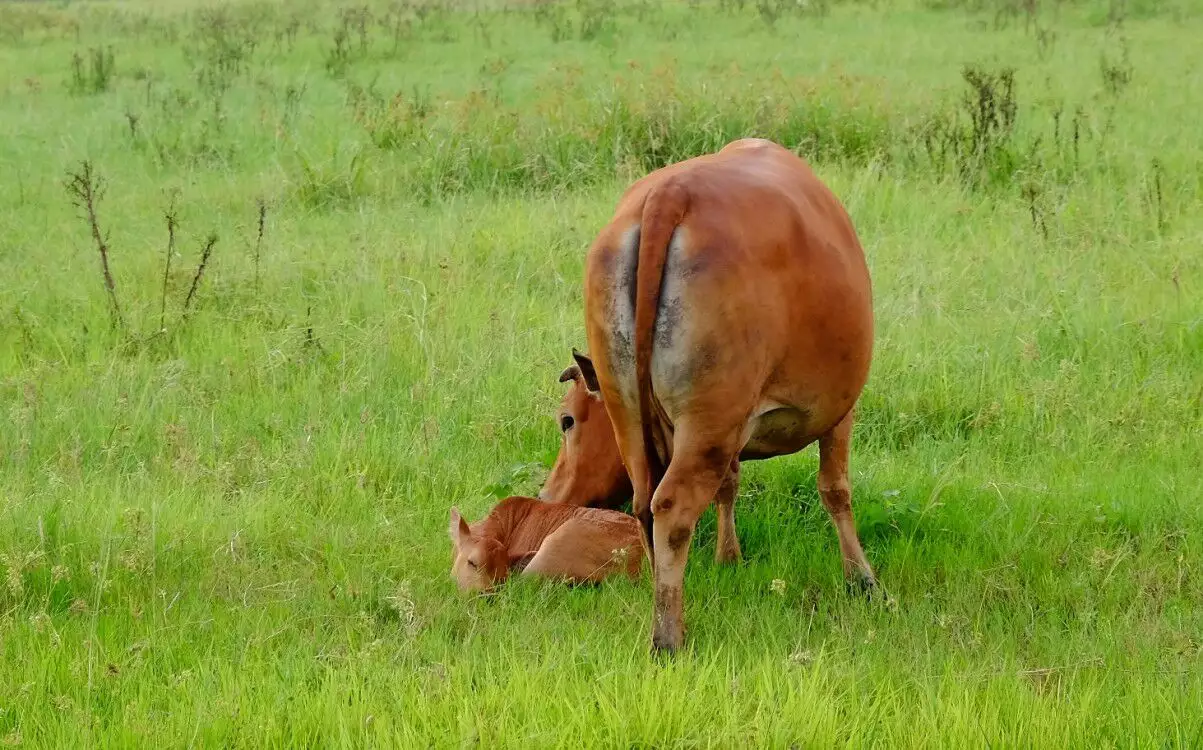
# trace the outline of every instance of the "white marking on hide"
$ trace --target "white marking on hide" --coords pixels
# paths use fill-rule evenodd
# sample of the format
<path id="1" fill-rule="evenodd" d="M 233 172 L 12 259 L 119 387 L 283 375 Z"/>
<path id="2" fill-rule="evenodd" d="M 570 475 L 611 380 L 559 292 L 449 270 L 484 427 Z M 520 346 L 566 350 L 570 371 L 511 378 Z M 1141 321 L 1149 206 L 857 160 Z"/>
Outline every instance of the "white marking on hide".
<path id="1" fill-rule="evenodd" d="M 664 406 L 671 413 L 674 396 L 688 392 L 690 376 L 695 365 L 690 322 L 685 315 L 688 300 L 687 287 L 683 272 L 684 265 L 685 231 L 683 227 L 676 227 L 668 248 L 661 288 L 660 300 L 656 318 L 651 365 L 653 388 Z"/>
<path id="2" fill-rule="evenodd" d="M 640 227 L 636 223 L 623 232 L 612 274 L 612 285 L 609 292 L 608 317 L 610 328 L 611 361 L 623 398 L 634 404 L 637 397 L 634 363 L 634 339 L 635 325 L 633 304 L 636 281 L 636 270 Z"/>

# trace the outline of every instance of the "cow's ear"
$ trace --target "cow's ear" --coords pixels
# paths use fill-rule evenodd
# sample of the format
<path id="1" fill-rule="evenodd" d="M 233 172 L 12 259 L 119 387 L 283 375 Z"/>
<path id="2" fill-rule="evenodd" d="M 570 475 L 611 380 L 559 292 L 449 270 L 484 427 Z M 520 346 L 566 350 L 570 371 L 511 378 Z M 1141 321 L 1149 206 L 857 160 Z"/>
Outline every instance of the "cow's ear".
<path id="1" fill-rule="evenodd" d="M 590 392 L 597 393 L 600 389 L 593 363 L 591 359 L 586 355 L 579 352 L 574 348 L 573 351 L 573 356 L 577 366 L 587 388 Z"/>
<path id="2" fill-rule="evenodd" d="M 457 508 L 453 506 L 450 510 L 450 519 L 449 534 L 452 541 L 457 547 L 469 541 L 471 537 L 471 532 L 467 523 L 460 514 Z"/>
<path id="3" fill-rule="evenodd" d="M 581 377 L 581 372 L 578 365 L 574 364 L 566 368 L 559 376 L 559 382 L 563 383 L 570 381 L 575 381 Z"/>

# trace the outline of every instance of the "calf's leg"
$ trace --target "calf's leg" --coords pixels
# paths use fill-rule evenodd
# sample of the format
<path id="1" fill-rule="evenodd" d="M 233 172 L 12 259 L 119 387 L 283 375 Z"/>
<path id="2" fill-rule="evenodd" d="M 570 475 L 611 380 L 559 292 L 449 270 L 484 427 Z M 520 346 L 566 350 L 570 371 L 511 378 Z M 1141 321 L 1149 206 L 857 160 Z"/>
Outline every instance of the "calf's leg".
<path id="1" fill-rule="evenodd" d="M 857 534 L 851 507 L 851 487 L 848 476 L 853 414 L 851 409 L 839 423 L 819 439 L 820 466 L 817 481 L 819 493 L 837 531 L 845 576 L 850 584 L 856 584 L 867 590 L 872 590 L 877 584 L 875 576 L 865 556 Z"/>
<path id="2" fill-rule="evenodd" d="M 600 532 L 596 526 L 583 519 L 570 519 L 545 538 L 538 551 L 522 571 L 523 575 L 534 575 L 548 578 L 569 580 L 575 583 L 597 582 L 611 575 L 623 573 L 636 577 L 641 569 L 642 552 L 637 535 L 631 532 L 622 537 Z"/>

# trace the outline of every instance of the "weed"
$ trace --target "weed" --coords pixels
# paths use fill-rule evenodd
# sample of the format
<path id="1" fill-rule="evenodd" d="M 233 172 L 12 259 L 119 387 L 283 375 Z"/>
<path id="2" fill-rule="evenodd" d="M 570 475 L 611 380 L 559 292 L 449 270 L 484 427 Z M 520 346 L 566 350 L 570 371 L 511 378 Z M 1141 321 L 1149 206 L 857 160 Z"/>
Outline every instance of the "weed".
<path id="1" fill-rule="evenodd" d="M 282 25 L 277 28 L 274 33 L 274 42 L 277 50 L 283 50 L 287 45 L 287 51 L 292 52 L 295 48 L 296 40 L 301 27 L 301 23 L 300 19 L 294 17 L 289 19 Z"/>
<path id="2" fill-rule="evenodd" d="M 412 36 L 415 16 L 409 9 L 406 2 L 394 2 L 389 4 L 383 12 L 377 15 L 376 20 L 379 27 L 392 38 L 392 47 L 390 53 L 392 57 L 400 56 L 405 42 Z"/>
<path id="3" fill-rule="evenodd" d="M 200 11 L 191 33 L 187 38 L 184 45 L 185 54 L 192 60 L 198 85 L 204 91 L 218 98 L 231 87 L 235 79 L 246 70 L 259 44 L 261 30 L 253 17 L 236 15 L 235 10 L 229 7 L 214 7 Z"/>
<path id="4" fill-rule="evenodd" d="M 1112 97 L 1118 96 L 1132 82 L 1133 68 L 1130 58 L 1126 36 L 1119 35 L 1117 44 L 1119 49 L 1118 54 L 1113 58 L 1105 49 L 1100 55 L 1100 70 L 1105 91 Z"/>
<path id="5" fill-rule="evenodd" d="M 234 160 L 237 150 L 237 143 L 226 130 L 227 117 L 224 93 L 204 89 L 172 86 L 160 92 L 144 118 L 145 122 L 138 130 L 145 135 L 133 144 L 140 149 L 146 148 L 160 164 L 183 163 L 198 165 L 227 164 Z M 285 116 L 290 114 L 286 107 Z"/>
<path id="6" fill-rule="evenodd" d="M 334 30 L 332 38 L 332 46 L 326 57 L 325 64 L 326 70 L 333 76 L 342 76 L 350 64 L 351 56 L 350 35 L 345 26 L 340 26 Z"/>
<path id="7" fill-rule="evenodd" d="M 170 200 L 169 205 L 164 214 L 168 235 L 168 240 L 164 260 L 164 267 L 160 305 L 159 332 L 165 331 L 165 316 L 171 265 L 175 254 L 176 232 L 178 221 L 174 194 Z"/>
<path id="8" fill-rule="evenodd" d="M 1150 169 L 1151 178 L 1147 181 L 1148 185 L 1147 189 L 1148 195 L 1147 200 L 1154 219 L 1154 225 L 1159 236 L 1164 235 L 1167 229 L 1167 220 L 1163 190 L 1164 168 L 1162 162 L 1155 158 L 1151 160 Z M 1177 280 L 1174 284 L 1177 288 Z"/>
<path id="9" fill-rule="evenodd" d="M 354 59 L 361 58 L 367 54 L 369 43 L 369 28 L 373 19 L 370 10 L 364 6 L 342 9 L 332 35 L 332 46 L 326 56 L 325 65 L 327 72 L 334 77 L 340 77 L 344 75 Z"/>
<path id="10" fill-rule="evenodd" d="M 1050 27 L 1042 27 L 1037 24 L 1034 28 L 1034 36 L 1036 44 L 1038 58 L 1043 61 L 1047 60 L 1052 54 L 1054 50 L 1057 37 L 1056 31 Z"/>
<path id="11" fill-rule="evenodd" d="M 1042 191 L 1041 186 L 1034 180 L 1029 180 L 1023 186 L 1021 191 L 1023 198 L 1027 202 L 1033 228 L 1038 230 L 1045 241 L 1049 240 L 1049 232 L 1045 218 L 1043 206 L 1041 205 Z"/>
<path id="12" fill-rule="evenodd" d="M 140 141 L 138 128 L 140 120 L 140 115 L 134 112 L 126 110 L 125 114 L 131 143 L 138 144 Z"/>
<path id="13" fill-rule="evenodd" d="M 386 98 L 378 92 L 373 84 L 363 88 L 352 83 L 348 89 L 348 99 L 355 119 L 365 130 L 377 148 L 390 149 L 412 146 L 423 130 L 433 111 L 433 101 L 429 91 L 414 87 L 409 95 L 398 93 Z"/>
<path id="14" fill-rule="evenodd" d="M 558 0 L 536 0 L 533 4 L 533 17 L 536 23 L 547 28 L 552 42 L 557 43 L 561 42 L 572 37 L 572 27 L 567 8 Z"/>
<path id="15" fill-rule="evenodd" d="M 360 54 L 366 54 L 369 46 L 369 29 L 373 21 L 373 16 L 371 11 L 366 5 L 343 9 L 341 16 L 343 26 L 355 34 L 358 41 Z"/>
<path id="16" fill-rule="evenodd" d="M 799 7 L 800 3 L 795 0 L 756 0 L 756 9 L 761 20 L 771 28 L 776 26 L 777 22 L 785 15 L 791 11 Z"/>
<path id="17" fill-rule="evenodd" d="M 267 210 L 265 201 L 260 198 L 257 205 L 258 213 L 257 230 L 254 251 L 254 286 L 257 294 L 260 289 L 260 277 L 261 255 L 262 245 L 264 236 Z"/>
<path id="18" fill-rule="evenodd" d="M 577 0 L 577 8 L 579 16 L 578 38 L 583 41 L 592 41 L 599 38 L 604 34 L 612 33 L 614 29 L 613 7 L 608 0 Z"/>
<path id="19" fill-rule="evenodd" d="M 921 131 L 922 143 L 929 158 L 941 169 L 950 167 L 968 184 L 977 186 L 998 184 L 1009 179 L 1020 166 L 1020 156 L 1014 140 L 1015 119 L 1018 109 L 1015 93 L 1013 68 L 989 70 L 969 64 L 961 72 L 968 89 L 963 95 L 960 112 L 930 119 Z"/>
<path id="20" fill-rule="evenodd" d="M 325 349 L 318 338 L 314 335 L 312 320 L 312 305 L 308 305 L 306 309 L 305 340 L 303 344 L 303 349 L 308 349 L 312 348 L 322 355 L 326 354 Z"/>
<path id="21" fill-rule="evenodd" d="M 755 0 L 757 13 L 762 21 L 770 28 L 775 28 L 779 20 L 790 15 L 797 17 L 809 15 L 821 18 L 829 14 L 831 0 Z M 731 10 L 742 11 L 745 0 L 721 0 L 720 4 Z"/>
<path id="22" fill-rule="evenodd" d="M 974 155 L 981 159 L 1004 151 L 1012 139 L 1017 108 L 1014 90 L 1014 69 L 1006 68 L 995 71 L 989 71 L 973 66 L 965 66 L 963 76 L 970 88 L 965 99 L 965 107 L 970 117 L 971 127 L 968 133 L 969 145 Z"/>
<path id="23" fill-rule="evenodd" d="M 366 162 L 361 151 L 355 150 L 345 165 L 341 165 L 337 153 L 327 164 L 316 164 L 302 154 L 298 154 L 301 171 L 301 180 L 297 190 L 297 196 L 307 206 L 328 210 L 344 206 L 362 197 L 367 191 L 367 181 Z"/>
<path id="24" fill-rule="evenodd" d="M 69 89 L 75 95 L 92 95 L 102 93 L 110 89 L 115 77 L 115 58 L 111 47 L 93 47 L 83 54 L 77 51 L 72 55 Z"/>
<path id="25" fill-rule="evenodd" d="M 1108 0 L 1106 23 L 1109 28 L 1120 28 L 1129 14 L 1128 4 L 1128 0 Z"/>
<path id="26" fill-rule="evenodd" d="M 213 249 L 218 239 L 217 233 L 211 233 L 208 237 L 203 247 L 201 257 L 199 261 L 195 272 L 192 278 L 191 284 L 182 308 L 182 313 L 185 317 L 189 311 L 204 274 L 209 262 Z"/>
<path id="27" fill-rule="evenodd" d="M 104 189 L 103 181 L 94 171 L 91 161 L 84 160 L 78 172 L 69 173 L 66 188 L 76 206 L 82 210 L 100 259 L 102 276 L 109 303 L 111 324 L 114 329 L 122 327 L 123 321 L 109 259 L 109 246 L 100 226 L 96 207 L 103 195 Z"/>
<path id="28" fill-rule="evenodd" d="M 490 20 L 483 16 L 479 12 L 474 16 L 473 28 L 476 38 L 486 50 L 493 46 L 493 37 L 490 28 Z"/>
<path id="29" fill-rule="evenodd" d="M 571 6 L 559 0 L 536 0 L 532 5 L 532 16 L 536 24 L 546 28 L 552 41 L 556 43 L 574 39 L 587 42 L 596 41 L 605 41 L 609 43 L 617 29 L 617 17 L 623 8 L 605 0 L 578 0 Z"/>

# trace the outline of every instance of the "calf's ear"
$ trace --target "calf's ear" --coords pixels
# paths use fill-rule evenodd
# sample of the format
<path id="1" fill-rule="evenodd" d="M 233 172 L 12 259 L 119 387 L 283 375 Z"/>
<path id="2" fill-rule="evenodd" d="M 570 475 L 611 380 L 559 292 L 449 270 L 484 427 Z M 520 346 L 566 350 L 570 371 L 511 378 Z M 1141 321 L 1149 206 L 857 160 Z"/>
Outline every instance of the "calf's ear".
<path id="1" fill-rule="evenodd" d="M 450 510 L 450 519 L 449 534 L 452 541 L 457 547 L 471 538 L 471 531 L 466 521 L 464 520 L 456 507 L 452 506 Z"/>
<path id="2" fill-rule="evenodd" d="M 595 393 L 600 390 L 595 369 L 591 358 L 573 348 L 573 356 L 580 373 L 588 390 Z"/>

